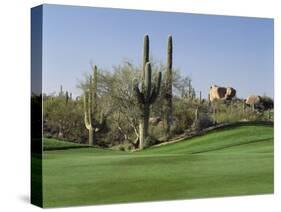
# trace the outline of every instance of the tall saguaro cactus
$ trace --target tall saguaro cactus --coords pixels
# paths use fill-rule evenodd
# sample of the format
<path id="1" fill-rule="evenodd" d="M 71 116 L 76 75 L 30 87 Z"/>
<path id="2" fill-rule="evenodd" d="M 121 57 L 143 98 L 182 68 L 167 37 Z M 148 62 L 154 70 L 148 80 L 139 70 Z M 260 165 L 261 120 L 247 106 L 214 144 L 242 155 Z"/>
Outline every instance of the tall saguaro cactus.
<path id="1" fill-rule="evenodd" d="M 97 70 L 97 66 L 93 66 L 93 75 L 90 76 L 89 83 L 89 88 L 86 92 L 85 90 L 84 99 L 84 120 L 85 126 L 89 132 L 89 146 L 91 146 L 96 143 L 96 131 L 97 133 L 101 129 L 104 122 L 104 118 L 102 113 L 101 115 L 101 119 L 99 122 L 97 119 L 97 112 L 98 114 L 97 107 L 97 79 L 98 75 Z"/>
<path id="2" fill-rule="evenodd" d="M 172 79 L 173 81 L 172 75 L 172 71 L 173 53 L 173 48 L 172 37 L 170 34 L 168 38 L 167 55 L 167 62 L 166 67 L 167 65 L 166 76 L 166 81 L 165 85 L 166 93 L 165 92 L 166 107 L 167 111 L 166 112 L 166 118 L 165 116 L 166 122 L 166 134 L 169 135 L 172 122 L 172 95 L 173 97 L 172 90 Z"/>
<path id="3" fill-rule="evenodd" d="M 139 123 L 139 149 L 143 149 L 144 147 L 144 142 L 148 135 L 149 126 L 150 106 L 154 103 L 158 96 L 160 91 L 161 83 L 161 78 L 162 76 L 160 71 L 158 74 L 157 83 L 155 84 L 152 83 L 152 76 L 151 65 L 149 61 L 149 36 L 145 34 L 144 38 L 143 59 L 143 64 L 141 76 L 141 81 L 135 81 L 134 88 L 134 92 L 137 98 L 141 113 L 141 115 Z"/>
<path id="4" fill-rule="evenodd" d="M 152 83 L 152 78 L 151 63 L 147 62 L 144 70 L 141 82 L 136 81 L 134 87 L 134 91 L 138 101 L 139 106 L 141 111 L 141 115 L 139 123 L 139 148 L 142 149 L 144 148 L 144 142 L 148 135 L 149 123 L 150 110 L 150 106 L 154 103 L 158 96 L 160 91 L 161 81 L 161 72 L 158 73 L 157 83 L 155 84 Z"/>

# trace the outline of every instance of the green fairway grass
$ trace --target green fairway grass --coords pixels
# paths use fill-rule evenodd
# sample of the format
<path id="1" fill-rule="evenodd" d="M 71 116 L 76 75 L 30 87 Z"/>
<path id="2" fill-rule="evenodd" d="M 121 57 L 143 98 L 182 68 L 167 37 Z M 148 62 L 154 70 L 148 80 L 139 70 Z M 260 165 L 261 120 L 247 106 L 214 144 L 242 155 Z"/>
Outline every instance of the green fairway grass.
<path id="1" fill-rule="evenodd" d="M 87 145 L 64 141 L 53 139 L 44 138 L 43 141 L 43 149 L 46 150 L 53 150 L 66 149 L 77 148 L 88 147 Z"/>
<path id="2" fill-rule="evenodd" d="M 147 149 L 143 151 L 128 153 L 126 152 L 93 148 L 82 148 L 48 151 L 44 151 L 43 160 L 43 207 L 52 207 L 82 205 L 147 201 L 225 196 L 260 194 L 273 193 L 273 126 L 253 125 L 251 126 L 236 126 L 210 132 L 205 135 L 172 144 Z"/>

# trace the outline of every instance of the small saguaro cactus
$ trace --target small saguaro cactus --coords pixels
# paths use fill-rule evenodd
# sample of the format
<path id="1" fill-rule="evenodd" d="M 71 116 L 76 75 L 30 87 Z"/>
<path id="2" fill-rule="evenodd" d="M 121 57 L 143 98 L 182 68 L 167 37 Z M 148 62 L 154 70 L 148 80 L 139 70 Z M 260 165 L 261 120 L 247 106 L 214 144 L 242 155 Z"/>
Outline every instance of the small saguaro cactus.
<path id="1" fill-rule="evenodd" d="M 69 96 L 68 91 L 66 91 L 65 96 L 65 102 L 67 106 L 69 100 Z"/>
<path id="2" fill-rule="evenodd" d="M 173 53 L 173 44 L 172 37 L 170 34 L 168 38 L 167 53 L 166 75 L 165 90 L 166 109 L 166 132 L 166 133 L 169 137 L 170 131 L 170 130 L 173 118 L 172 117 L 172 100 L 173 96 L 172 91 L 172 79 L 173 81 L 172 72 Z"/>
<path id="3" fill-rule="evenodd" d="M 96 133 L 101 130 L 104 124 L 104 117 L 102 112 L 101 114 L 100 121 L 97 120 L 97 113 L 98 115 L 97 106 L 97 79 L 98 75 L 97 70 L 97 66 L 93 66 L 93 75 L 94 76 L 90 75 L 89 82 L 89 89 L 85 91 L 84 98 L 84 120 L 85 126 L 89 132 L 89 146 L 93 146 L 96 142 Z"/>
<path id="4" fill-rule="evenodd" d="M 199 104 L 203 103 L 202 102 L 202 94 L 200 90 L 199 95 Z"/>
<path id="5" fill-rule="evenodd" d="M 161 81 L 161 72 L 158 73 L 157 83 L 155 84 L 152 83 L 151 63 L 146 63 L 143 79 L 144 78 L 141 82 L 135 81 L 134 88 L 134 92 L 136 96 L 141 113 L 139 123 L 139 149 L 143 149 L 144 147 L 144 142 L 148 135 L 149 123 L 150 110 L 150 106 L 154 103 L 158 96 L 160 91 Z"/>

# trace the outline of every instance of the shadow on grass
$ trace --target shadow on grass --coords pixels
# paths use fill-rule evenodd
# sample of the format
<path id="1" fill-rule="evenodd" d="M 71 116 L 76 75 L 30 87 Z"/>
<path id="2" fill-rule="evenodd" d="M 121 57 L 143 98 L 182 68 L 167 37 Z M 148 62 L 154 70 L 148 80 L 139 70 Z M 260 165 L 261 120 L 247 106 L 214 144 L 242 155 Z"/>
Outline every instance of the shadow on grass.
<path id="1" fill-rule="evenodd" d="M 94 147 L 86 146 L 65 146 L 63 147 L 44 147 L 43 151 L 44 150 L 45 151 L 60 150 L 74 149 L 83 148 L 92 148 Z"/>
<path id="2" fill-rule="evenodd" d="M 229 148 L 233 147 L 240 146 L 252 143 L 255 143 L 267 141 L 271 139 L 273 139 L 273 137 L 270 138 L 262 139 L 249 141 L 247 142 L 236 144 L 224 146 L 225 147 L 216 148 L 208 150 L 204 150 L 196 152 L 192 152 L 191 154 L 197 154 L 202 153 L 215 151 Z"/>

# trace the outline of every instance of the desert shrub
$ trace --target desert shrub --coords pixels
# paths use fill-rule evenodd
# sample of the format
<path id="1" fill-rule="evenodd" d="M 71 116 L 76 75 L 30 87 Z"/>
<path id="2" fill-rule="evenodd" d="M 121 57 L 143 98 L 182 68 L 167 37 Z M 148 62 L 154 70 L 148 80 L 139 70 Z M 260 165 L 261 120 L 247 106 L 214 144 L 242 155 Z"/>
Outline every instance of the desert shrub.
<path id="1" fill-rule="evenodd" d="M 213 120 L 215 120 L 215 122 L 220 123 L 228 123 L 235 122 L 243 120 L 247 119 L 246 118 L 245 114 L 239 111 L 235 113 L 233 112 L 231 112 L 227 110 L 228 111 L 217 112 L 217 113 L 212 115 Z"/>
<path id="2" fill-rule="evenodd" d="M 228 123 L 235 122 L 248 119 L 247 115 L 247 111 L 244 108 L 243 100 L 238 99 L 234 99 L 232 102 L 228 101 L 224 102 L 225 101 L 216 102 L 213 106 L 211 115 L 213 119 L 216 123 Z"/>
<path id="3" fill-rule="evenodd" d="M 274 105 L 274 102 L 272 98 L 267 96 L 262 96 L 262 100 L 263 104 L 265 110 L 269 110 L 273 109 Z"/>
<path id="4" fill-rule="evenodd" d="M 173 107 L 174 107 L 174 113 L 173 111 L 174 121 L 174 125 L 173 129 L 174 133 L 178 133 L 182 132 L 186 129 L 190 128 L 192 126 L 194 119 L 194 110 L 195 110 L 194 106 L 191 102 L 177 99 L 175 99 Z"/>
<path id="5" fill-rule="evenodd" d="M 144 144 L 144 148 L 147 148 L 151 146 L 159 143 L 159 140 L 156 138 L 150 135 L 145 139 Z"/>
<path id="6" fill-rule="evenodd" d="M 274 114 L 270 114 L 270 119 L 269 117 L 268 119 L 268 113 L 270 113 L 270 111 L 261 111 L 263 112 L 249 110 L 245 112 L 244 117 L 245 115 L 245 120 L 250 121 L 268 121 L 272 120 L 273 115 L 272 117 L 271 115 L 272 115 Z"/>
<path id="7" fill-rule="evenodd" d="M 83 143 L 87 142 L 87 131 L 84 126 L 83 114 L 83 110 L 81 101 L 77 100 L 69 100 L 67 104 L 65 98 L 62 96 L 45 96 L 43 103 L 43 110 L 44 122 L 43 124 L 44 136 L 51 138 L 56 138 L 63 139 L 74 142 L 79 143 Z"/>
<path id="8" fill-rule="evenodd" d="M 267 121 L 273 121 L 274 119 L 274 111 L 272 110 L 266 110 L 268 111 L 263 111 L 262 115 L 261 119 L 262 117 L 262 120 Z"/>
<path id="9" fill-rule="evenodd" d="M 123 146 L 119 146 L 118 150 L 119 149 L 121 151 L 125 151 L 125 147 Z"/>
<path id="10" fill-rule="evenodd" d="M 155 138 L 157 138 L 157 140 L 161 142 L 161 141 L 165 141 L 167 140 L 166 135 L 165 127 L 164 126 L 164 122 L 162 121 L 160 122 L 159 123 L 155 125 L 151 125 L 150 128 L 150 135 Z"/>
<path id="11" fill-rule="evenodd" d="M 200 113 L 198 119 L 194 121 L 194 125 L 193 126 L 195 130 L 200 130 L 210 127 L 214 125 L 214 122 L 212 118 L 206 113 Z"/>
<path id="12" fill-rule="evenodd" d="M 171 128 L 171 136 L 179 135 L 180 134 L 184 133 L 185 130 L 182 126 L 182 125 L 176 123 L 172 125 Z"/>
<path id="13" fill-rule="evenodd" d="M 216 102 L 213 106 L 212 111 L 211 109 L 210 115 L 216 123 L 228 123 L 242 121 L 261 121 L 272 120 L 273 116 L 273 112 L 270 110 L 254 110 L 250 107 L 245 107 L 244 103 L 243 105 L 243 100 L 239 99 L 235 99 L 235 100 L 230 103 L 231 102 Z M 269 98 L 268 103 L 269 105 L 271 101 Z"/>
<path id="14" fill-rule="evenodd" d="M 131 151 L 135 149 L 134 145 L 131 143 L 126 141 L 122 143 L 117 145 L 112 146 L 111 149 L 115 150 L 124 151 L 130 152 Z"/>

